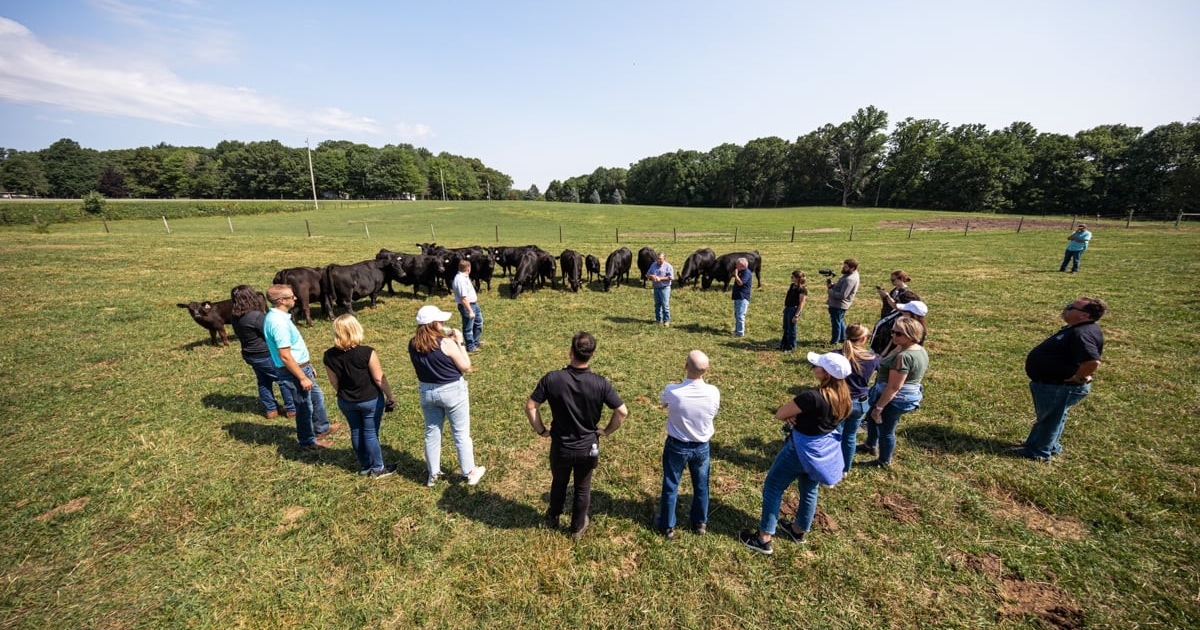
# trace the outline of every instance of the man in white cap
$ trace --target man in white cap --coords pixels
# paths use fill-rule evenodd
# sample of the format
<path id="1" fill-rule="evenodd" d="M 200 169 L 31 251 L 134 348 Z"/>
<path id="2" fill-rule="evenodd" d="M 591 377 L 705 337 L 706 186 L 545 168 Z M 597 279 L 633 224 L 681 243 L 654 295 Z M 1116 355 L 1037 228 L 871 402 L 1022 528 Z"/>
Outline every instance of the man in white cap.
<path id="1" fill-rule="evenodd" d="M 1067 237 L 1068 242 L 1059 272 L 1066 272 L 1068 263 L 1072 263 L 1072 268 L 1071 273 L 1078 273 L 1082 253 L 1087 249 L 1092 236 L 1091 232 L 1086 229 L 1086 225 L 1081 223 L 1077 226 L 1075 231 Z"/>

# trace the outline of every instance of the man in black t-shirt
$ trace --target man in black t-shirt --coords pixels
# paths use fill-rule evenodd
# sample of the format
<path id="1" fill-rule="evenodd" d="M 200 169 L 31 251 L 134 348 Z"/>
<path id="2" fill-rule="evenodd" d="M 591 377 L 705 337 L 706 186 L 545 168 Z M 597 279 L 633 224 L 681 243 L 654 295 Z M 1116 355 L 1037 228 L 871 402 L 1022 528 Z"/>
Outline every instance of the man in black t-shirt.
<path id="1" fill-rule="evenodd" d="M 1103 333 L 1096 322 L 1107 312 L 1107 306 L 1101 299 L 1086 297 L 1079 298 L 1064 308 L 1060 316 L 1067 325 L 1037 346 L 1027 356 L 1025 365 L 1037 419 L 1024 443 L 1011 450 L 1019 456 L 1042 461 L 1049 461 L 1051 456 L 1060 454 L 1062 449 L 1059 439 L 1064 427 L 1069 409 L 1089 395 L 1093 372 L 1100 366 L 1104 342 Z"/>
<path id="2" fill-rule="evenodd" d="M 539 381 L 526 403 L 525 411 L 531 427 L 539 436 L 551 438 L 550 459 L 552 482 L 546 520 L 551 527 L 557 528 L 564 507 L 568 482 L 574 474 L 574 492 L 571 525 L 572 536 L 577 540 L 589 526 L 590 487 L 592 475 L 598 464 L 600 436 L 610 435 L 618 429 L 628 414 L 627 408 L 609 380 L 590 371 L 589 364 L 597 343 L 591 333 L 579 332 L 574 335 L 569 353 L 570 364 L 565 368 L 547 373 Z M 553 419 L 552 425 L 548 429 L 540 416 L 540 405 L 549 401 Z M 608 425 L 600 430 L 599 423 L 604 405 L 613 410 Z"/>

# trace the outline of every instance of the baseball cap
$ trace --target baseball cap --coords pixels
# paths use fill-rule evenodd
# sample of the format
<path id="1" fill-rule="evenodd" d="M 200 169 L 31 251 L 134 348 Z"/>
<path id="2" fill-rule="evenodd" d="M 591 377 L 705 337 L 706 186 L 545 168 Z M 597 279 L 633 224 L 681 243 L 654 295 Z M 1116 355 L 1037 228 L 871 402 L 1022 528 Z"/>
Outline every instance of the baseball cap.
<path id="1" fill-rule="evenodd" d="M 897 307 L 898 310 L 912 313 L 923 318 L 928 312 L 928 306 L 923 302 L 918 300 L 900 304 Z"/>
<path id="2" fill-rule="evenodd" d="M 416 317 L 416 321 L 418 325 L 426 325 L 435 322 L 443 322 L 447 321 L 452 317 L 451 313 L 443 311 L 434 305 L 425 305 L 418 310 Z"/>
<path id="3" fill-rule="evenodd" d="M 830 376 L 839 379 L 845 379 L 851 372 L 851 367 L 848 359 L 839 353 L 831 352 L 822 354 L 818 354 L 810 351 L 807 355 L 807 359 L 810 364 L 823 368 Z"/>

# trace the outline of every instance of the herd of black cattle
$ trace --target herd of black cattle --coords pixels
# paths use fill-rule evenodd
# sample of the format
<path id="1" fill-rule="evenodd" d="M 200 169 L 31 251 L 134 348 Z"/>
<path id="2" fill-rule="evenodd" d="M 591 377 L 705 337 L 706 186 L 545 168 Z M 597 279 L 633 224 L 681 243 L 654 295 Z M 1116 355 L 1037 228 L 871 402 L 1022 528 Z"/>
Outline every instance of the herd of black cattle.
<path id="1" fill-rule="evenodd" d="M 449 290 L 462 259 L 470 260 L 470 276 L 478 291 L 484 283 L 489 290 L 496 271 L 510 278 L 510 297 L 517 298 L 522 292 L 537 289 L 549 282 L 552 287 L 579 291 L 584 272 L 590 284 L 594 278 L 602 282 L 605 291 L 629 280 L 634 255 L 628 247 L 621 247 L 608 255 L 602 274 L 599 259 L 567 248 L 557 258 L 537 246 L 444 248 L 433 243 L 421 243 L 419 255 L 381 249 L 374 259 L 348 265 L 330 264 L 323 268 L 299 267 L 280 270 L 273 278 L 273 284 L 290 285 L 296 297 L 294 316 L 302 316 L 308 326 L 312 326 L 311 305 L 318 302 L 330 318 L 338 306 L 352 314 L 354 299 L 369 298 L 372 309 L 384 287 L 394 296 L 393 282 L 411 286 L 415 298 L 424 287 L 430 296 L 439 290 Z M 701 248 L 689 255 L 677 275 L 676 283 L 707 289 L 715 282 L 723 283 L 722 290 L 727 290 L 738 258 L 745 257 L 761 288 L 761 257 L 757 251 L 729 253 L 717 256 L 711 248 Z M 210 332 L 212 345 L 229 343 L 225 327 L 232 324 L 232 300 L 181 303 L 176 306 L 187 309 L 196 322 Z M 647 272 L 657 259 L 657 251 L 645 246 L 636 253 L 642 287 L 646 286 Z"/>

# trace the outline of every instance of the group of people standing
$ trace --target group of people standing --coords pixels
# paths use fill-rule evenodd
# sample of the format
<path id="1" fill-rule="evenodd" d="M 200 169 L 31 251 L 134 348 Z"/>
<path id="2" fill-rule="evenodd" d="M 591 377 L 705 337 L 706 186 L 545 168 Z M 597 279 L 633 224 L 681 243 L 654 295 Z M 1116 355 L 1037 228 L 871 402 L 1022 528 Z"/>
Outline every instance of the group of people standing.
<path id="1" fill-rule="evenodd" d="M 927 307 L 907 285 L 911 279 L 902 269 L 891 272 L 891 289 L 876 288 L 882 303 L 879 320 L 870 331 L 862 324 L 845 325 L 844 316 L 859 287 L 857 260 L 845 259 L 840 280 L 827 279 L 831 334 L 839 351 L 806 355 L 816 384 L 775 410 L 785 438 L 763 484 L 761 517 L 757 528 L 738 535 L 745 547 L 769 556 L 776 536 L 803 543 L 814 519 L 820 485 L 834 486 L 853 469 L 855 454 L 865 452 L 876 458 L 862 465 L 890 467 L 895 453 L 897 427 L 903 415 L 920 407 L 930 357 L 925 349 Z M 589 369 L 598 343 L 589 332 L 577 332 L 571 339 L 565 367 L 542 375 L 525 403 L 525 414 L 533 432 L 550 440 L 549 458 L 551 481 L 545 524 L 556 529 L 566 508 L 567 488 L 574 479 L 570 531 L 577 540 L 588 530 L 592 476 L 599 464 L 600 440 L 618 430 L 630 412 L 611 381 Z M 424 451 L 430 487 L 446 474 L 440 467 L 443 424 L 449 419 L 461 473 L 469 485 L 476 485 L 487 469 L 476 464 L 470 430 L 470 400 L 465 374 L 472 370 L 471 353 L 480 347 L 483 319 L 475 293 L 455 280 L 455 301 L 465 325 L 460 332 L 444 325 L 453 316 L 433 305 L 421 306 L 416 315 L 417 329 L 407 348 L 418 382 L 425 427 Z M 234 322 L 245 362 L 254 369 L 260 402 L 268 418 L 280 415 L 271 387 L 278 382 L 286 415 L 295 418 L 299 448 L 310 452 L 330 447 L 327 437 L 341 427 L 329 422 L 308 349 L 289 313 L 295 297 L 290 285 L 272 285 L 265 296 L 271 307 L 263 313 L 263 298 L 251 286 L 233 288 Z M 1108 311 L 1104 301 L 1084 296 L 1067 305 L 1060 316 L 1068 324 L 1029 353 L 1025 364 L 1037 418 L 1027 439 L 1013 450 L 1019 456 L 1046 461 L 1063 450 L 1059 441 L 1069 409 L 1087 395 L 1103 349 L 1103 335 L 1096 322 Z M 658 399 L 667 413 L 659 509 L 654 524 L 667 539 L 675 538 L 677 497 L 685 467 L 693 487 L 689 529 L 700 535 L 708 530 L 710 446 L 721 401 L 719 389 L 703 380 L 711 362 L 701 350 L 693 350 L 685 357 L 683 382 L 666 385 Z M 340 410 L 348 421 L 360 474 L 376 478 L 392 475 L 397 466 L 384 463 L 378 436 L 382 415 L 397 405 L 376 351 L 363 343 L 365 331 L 353 315 L 345 314 L 333 320 L 334 344 L 321 357 Z M 781 350 L 796 347 L 795 326 L 807 298 L 804 272 L 795 270 L 785 299 Z M 669 326 L 671 268 L 661 253 L 647 275 L 655 284 L 655 322 Z M 751 278 L 745 259 L 738 259 L 734 276 L 735 336 L 742 336 Z M 793 520 L 779 518 L 783 492 L 794 480 L 801 499 Z M 548 403 L 553 417 L 549 424 L 542 417 L 541 406 Z M 865 421 L 866 441 L 858 444 L 857 432 Z M 600 426 L 605 407 L 611 411 L 606 426 Z"/>

